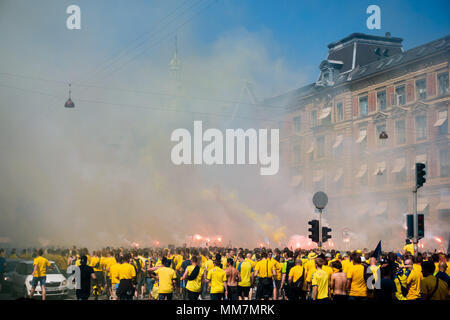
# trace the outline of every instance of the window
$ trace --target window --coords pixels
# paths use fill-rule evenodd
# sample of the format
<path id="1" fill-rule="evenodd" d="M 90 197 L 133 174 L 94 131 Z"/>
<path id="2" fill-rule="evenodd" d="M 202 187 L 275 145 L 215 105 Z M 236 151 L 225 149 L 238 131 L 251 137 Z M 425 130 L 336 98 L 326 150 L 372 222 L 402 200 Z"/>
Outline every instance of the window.
<path id="1" fill-rule="evenodd" d="M 377 136 L 376 137 L 377 144 L 380 146 L 385 146 L 387 143 L 387 139 L 381 139 L 379 138 L 381 133 L 384 132 L 386 132 L 386 124 L 384 123 L 382 124 L 380 124 L 376 125 Z"/>
<path id="2" fill-rule="evenodd" d="M 426 115 L 418 115 L 420 116 L 416 116 L 415 120 L 416 126 L 416 140 L 418 141 L 423 140 L 427 138 L 427 128 L 426 119 L 427 119 Z"/>
<path id="3" fill-rule="evenodd" d="M 446 177 L 450 176 L 450 165 L 448 149 L 444 149 L 440 150 L 440 176 L 442 177 Z"/>
<path id="4" fill-rule="evenodd" d="M 294 127 L 294 131 L 297 132 L 301 131 L 301 116 L 297 116 L 293 118 Z"/>
<path id="5" fill-rule="evenodd" d="M 395 93 L 396 91 L 397 101 L 394 102 L 398 104 L 399 105 L 404 105 L 406 102 L 406 95 L 405 86 L 403 85 L 395 88 Z"/>
<path id="6" fill-rule="evenodd" d="M 318 123 L 317 118 L 317 110 L 313 110 L 311 113 L 311 125 L 312 127 L 316 127 Z"/>
<path id="7" fill-rule="evenodd" d="M 449 89 L 449 74 L 448 72 L 444 72 L 437 75 L 438 85 L 438 94 L 440 95 L 444 95 L 448 93 Z"/>
<path id="8" fill-rule="evenodd" d="M 327 125 L 331 124 L 331 108 L 330 108 L 326 110 L 330 110 L 330 111 L 327 116 L 322 118 L 321 116 L 321 125 Z M 323 110 L 322 113 L 323 111 L 326 115 L 326 111 Z"/>
<path id="9" fill-rule="evenodd" d="M 434 126 L 438 126 L 438 134 L 446 136 L 448 133 L 448 114 L 446 110 L 442 111 L 439 111 L 438 114 L 438 120 L 435 124 Z"/>
<path id="10" fill-rule="evenodd" d="M 294 163 L 297 164 L 301 162 L 301 145 L 299 144 L 295 144 L 293 148 L 294 159 Z"/>
<path id="11" fill-rule="evenodd" d="M 359 144 L 359 151 L 360 153 L 364 153 L 366 151 L 367 147 L 367 128 L 360 128 L 358 140 L 357 138 L 356 143 Z"/>
<path id="12" fill-rule="evenodd" d="M 360 111 L 360 115 L 363 116 L 368 114 L 368 96 L 364 96 L 359 98 Z"/>
<path id="13" fill-rule="evenodd" d="M 338 102 L 337 105 L 337 111 L 336 109 L 337 113 L 337 121 L 342 121 L 344 118 L 344 113 L 343 106 L 342 102 Z"/>
<path id="14" fill-rule="evenodd" d="M 377 100 L 378 110 L 381 111 L 385 110 L 386 108 L 386 91 L 379 91 L 381 92 L 377 92 Z"/>
<path id="15" fill-rule="evenodd" d="M 376 184 L 377 186 L 381 186 L 385 185 L 387 180 L 386 176 L 387 176 L 386 172 L 379 174 L 376 175 Z"/>
<path id="16" fill-rule="evenodd" d="M 324 136 L 319 136 L 321 137 L 317 137 L 317 158 L 321 158 L 325 156 L 324 140 L 325 142 Z"/>
<path id="17" fill-rule="evenodd" d="M 427 98 L 427 93 L 426 80 L 425 78 L 416 81 L 416 95 L 418 99 L 419 100 L 423 100 Z"/>
<path id="18" fill-rule="evenodd" d="M 399 144 L 405 144 L 406 142 L 406 131 L 405 120 L 397 120 L 395 123 L 396 139 L 396 143 Z"/>

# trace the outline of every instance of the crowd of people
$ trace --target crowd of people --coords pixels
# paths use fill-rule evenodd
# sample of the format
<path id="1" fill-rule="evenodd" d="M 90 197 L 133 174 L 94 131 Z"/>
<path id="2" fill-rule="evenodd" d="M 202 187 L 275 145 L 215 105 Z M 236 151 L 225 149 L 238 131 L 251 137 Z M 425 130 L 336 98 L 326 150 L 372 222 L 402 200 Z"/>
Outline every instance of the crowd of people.
<path id="1" fill-rule="evenodd" d="M 277 249 L 263 248 L 248 249 L 240 248 L 184 248 L 152 248 L 140 249 L 108 248 L 90 253 L 87 249 L 57 250 L 35 250 L 30 254 L 34 260 L 32 292 L 38 283 L 45 285 L 45 270 L 50 265 L 47 258 L 60 256 L 59 262 L 64 261 L 66 267 L 79 265 L 81 272 L 81 286 L 76 289 L 77 298 L 81 301 L 93 296 L 103 295 L 112 300 L 138 300 L 146 299 L 169 300 L 173 299 L 194 300 L 335 300 L 364 300 L 371 299 L 387 301 L 396 300 L 449 300 L 450 256 L 442 253 L 418 253 L 414 255 L 408 250 L 399 253 L 358 250 L 343 252 L 332 250 Z M 7 258 L 25 258 L 30 256 L 29 252 L 23 251 L 22 256 L 14 250 Z M 5 252 L 1 251 L 0 271 L 5 268 Z"/>

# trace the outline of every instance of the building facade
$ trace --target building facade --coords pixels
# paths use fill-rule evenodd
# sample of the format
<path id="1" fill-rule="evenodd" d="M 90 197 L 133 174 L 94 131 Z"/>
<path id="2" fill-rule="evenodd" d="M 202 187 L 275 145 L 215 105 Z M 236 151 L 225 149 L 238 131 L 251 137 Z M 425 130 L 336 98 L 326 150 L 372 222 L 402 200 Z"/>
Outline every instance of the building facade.
<path id="1" fill-rule="evenodd" d="M 405 238 L 405 214 L 413 211 L 412 189 L 415 184 L 415 162 L 426 163 L 427 181 L 418 193 L 418 212 L 425 215 L 426 240 L 431 247 L 431 236 L 447 240 L 450 234 L 450 174 L 448 117 L 450 100 L 449 77 L 450 35 L 406 51 L 402 47 L 402 39 L 392 37 L 388 34 L 384 37 L 361 34 L 353 34 L 329 45 L 328 57 L 319 65 L 320 73 L 316 82 L 285 94 L 264 100 L 262 112 L 276 120 L 280 131 L 280 156 L 282 173 L 289 177 L 291 187 L 301 192 L 325 191 L 329 195 L 328 221 L 334 229 L 334 238 L 341 238 L 340 231 L 345 228 L 365 232 L 372 242 L 379 240 L 381 234 L 386 242 Z M 269 107 L 283 104 L 283 109 Z"/>

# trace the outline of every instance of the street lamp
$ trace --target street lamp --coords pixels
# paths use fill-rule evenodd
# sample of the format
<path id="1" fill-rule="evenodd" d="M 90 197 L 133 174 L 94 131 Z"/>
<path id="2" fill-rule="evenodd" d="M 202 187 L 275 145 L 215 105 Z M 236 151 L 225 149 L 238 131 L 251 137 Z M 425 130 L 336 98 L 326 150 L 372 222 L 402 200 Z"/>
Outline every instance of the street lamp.
<path id="1" fill-rule="evenodd" d="M 71 84 L 69 84 L 69 97 L 67 101 L 65 103 L 64 107 L 67 108 L 74 108 L 75 106 L 72 100 L 71 99 Z"/>

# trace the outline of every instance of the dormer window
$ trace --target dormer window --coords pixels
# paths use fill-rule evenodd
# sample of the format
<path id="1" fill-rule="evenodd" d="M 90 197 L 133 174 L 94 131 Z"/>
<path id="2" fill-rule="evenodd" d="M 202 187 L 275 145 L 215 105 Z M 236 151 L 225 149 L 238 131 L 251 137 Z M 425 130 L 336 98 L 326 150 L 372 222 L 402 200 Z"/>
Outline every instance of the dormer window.
<path id="1" fill-rule="evenodd" d="M 333 86 L 335 81 L 338 76 L 343 64 L 341 61 L 327 60 L 323 60 L 319 67 L 319 68 L 321 72 L 319 78 L 316 83 L 317 86 Z"/>

